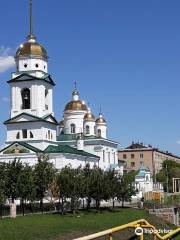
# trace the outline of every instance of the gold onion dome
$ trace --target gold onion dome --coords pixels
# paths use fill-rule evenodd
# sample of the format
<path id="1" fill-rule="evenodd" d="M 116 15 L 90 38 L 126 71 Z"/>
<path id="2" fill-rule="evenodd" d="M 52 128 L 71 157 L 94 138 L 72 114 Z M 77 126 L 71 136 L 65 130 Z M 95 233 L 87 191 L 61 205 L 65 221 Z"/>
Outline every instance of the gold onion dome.
<path id="1" fill-rule="evenodd" d="M 79 100 L 79 94 L 77 90 L 75 89 L 72 93 L 72 101 L 70 101 L 70 102 L 66 104 L 65 109 L 65 111 L 87 111 L 87 107 L 84 101 Z"/>
<path id="2" fill-rule="evenodd" d="M 97 119 L 96 118 L 96 123 L 99 124 L 106 124 L 106 121 L 103 117 L 101 113 Z"/>
<path id="3" fill-rule="evenodd" d="M 17 58 L 18 57 L 25 57 L 29 56 L 40 57 L 47 59 L 48 57 L 46 49 L 41 45 L 38 42 L 34 41 L 28 41 L 23 44 L 17 49 L 15 57 Z"/>
<path id="4" fill-rule="evenodd" d="M 95 117 L 91 112 L 90 108 L 88 108 L 88 112 L 85 114 L 84 119 L 86 121 L 95 121 Z"/>
<path id="5" fill-rule="evenodd" d="M 66 104 L 65 109 L 65 111 L 71 111 L 75 110 L 79 111 L 77 110 L 82 111 L 80 110 L 84 111 L 87 111 L 87 107 L 85 103 L 83 101 L 79 100 L 74 100 L 70 101 L 70 102 Z"/>

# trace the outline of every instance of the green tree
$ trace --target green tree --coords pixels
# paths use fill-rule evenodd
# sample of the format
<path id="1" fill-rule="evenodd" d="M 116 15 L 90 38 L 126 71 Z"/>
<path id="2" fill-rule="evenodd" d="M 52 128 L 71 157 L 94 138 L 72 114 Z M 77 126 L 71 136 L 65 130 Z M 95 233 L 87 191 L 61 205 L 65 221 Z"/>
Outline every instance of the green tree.
<path id="1" fill-rule="evenodd" d="M 71 173 L 71 166 L 67 166 L 63 168 L 62 168 L 60 172 L 57 174 L 56 178 L 56 182 L 58 187 L 59 197 L 59 211 L 61 207 L 61 212 L 63 216 L 64 213 L 64 207 L 66 200 L 66 198 L 70 198 L 71 196 L 71 190 L 72 192 L 71 183 L 71 177 L 70 179 Z"/>
<path id="2" fill-rule="evenodd" d="M 156 175 L 156 180 L 163 183 L 164 189 L 167 192 L 172 192 L 173 190 L 173 178 L 180 178 L 180 163 L 178 163 L 172 160 L 165 160 L 162 165 L 162 169 Z"/>
<path id="3" fill-rule="evenodd" d="M 104 177 L 104 173 L 103 170 L 97 167 L 95 167 L 91 170 L 90 175 L 89 184 L 90 196 L 95 200 L 96 204 L 96 208 L 99 209 L 100 207 L 100 203 L 102 199 L 103 201 L 105 189 Z"/>
<path id="4" fill-rule="evenodd" d="M 113 207 L 114 209 L 115 199 L 117 195 L 118 179 L 114 170 L 110 170 L 104 173 L 104 185 L 105 183 L 104 190 L 104 200 L 107 200 L 112 199 L 113 203 Z"/>
<path id="5" fill-rule="evenodd" d="M 6 168 L 5 175 L 6 173 L 5 180 L 5 192 L 7 197 L 11 199 L 14 204 L 14 200 L 20 197 L 19 190 L 19 179 L 21 174 L 22 168 L 23 170 L 23 165 L 20 160 L 17 160 L 16 157 L 13 161 L 6 164 Z"/>
<path id="6" fill-rule="evenodd" d="M 124 202 L 126 201 L 130 201 L 132 196 L 132 195 L 136 194 L 136 191 L 133 185 L 133 184 L 135 177 L 136 172 L 132 171 L 128 173 L 125 173 L 123 176 L 119 175 L 118 177 L 117 194 L 117 199 L 122 202 L 122 207 L 124 207 Z"/>
<path id="7" fill-rule="evenodd" d="M 35 199 L 35 190 L 34 175 L 32 167 L 31 167 L 27 164 L 25 164 L 21 170 L 20 175 L 18 179 L 19 196 L 21 199 L 22 208 L 23 214 L 24 216 L 24 202 L 28 200 L 29 201 L 32 203 Z"/>
<path id="8" fill-rule="evenodd" d="M 36 192 L 36 196 L 40 201 L 40 206 L 42 213 L 44 208 L 43 200 L 45 196 L 45 194 L 48 189 L 49 184 L 53 182 L 53 180 L 55 177 L 55 169 L 52 163 L 50 162 L 49 161 L 48 155 L 40 154 L 38 157 L 38 162 L 35 166 L 34 171 L 34 179 Z"/>
<path id="9" fill-rule="evenodd" d="M 0 163 L 0 214 L 2 219 L 2 214 L 3 204 L 5 203 L 6 197 L 5 185 L 6 175 L 6 163 Z"/>

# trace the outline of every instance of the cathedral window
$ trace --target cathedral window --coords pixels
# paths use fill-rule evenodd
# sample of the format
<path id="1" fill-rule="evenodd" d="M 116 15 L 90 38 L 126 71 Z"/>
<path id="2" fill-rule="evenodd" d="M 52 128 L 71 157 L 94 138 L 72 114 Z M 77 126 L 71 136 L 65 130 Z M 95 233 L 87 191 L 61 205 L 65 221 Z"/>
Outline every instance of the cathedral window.
<path id="1" fill-rule="evenodd" d="M 45 89 L 45 110 L 48 110 L 48 91 L 49 90 Z"/>
<path id="2" fill-rule="evenodd" d="M 108 163 L 110 163 L 110 152 L 108 152 Z"/>
<path id="3" fill-rule="evenodd" d="M 20 132 L 18 132 L 16 136 L 16 139 L 19 139 L 20 137 Z"/>
<path id="4" fill-rule="evenodd" d="M 48 130 L 48 139 L 50 139 L 51 135 L 50 130 Z"/>
<path id="5" fill-rule="evenodd" d="M 86 127 L 86 134 L 90 134 L 90 128 L 88 124 Z"/>
<path id="6" fill-rule="evenodd" d="M 30 138 L 34 138 L 33 134 L 30 130 Z"/>
<path id="7" fill-rule="evenodd" d="M 105 150 L 103 150 L 103 162 L 105 162 Z"/>
<path id="8" fill-rule="evenodd" d="M 30 109 L 30 90 L 27 88 L 26 88 L 21 91 L 22 103 L 22 109 Z"/>
<path id="9" fill-rule="evenodd" d="M 75 124 L 72 124 L 70 125 L 71 129 L 71 133 L 74 134 L 76 132 L 76 128 Z"/>
<path id="10" fill-rule="evenodd" d="M 27 138 L 27 129 L 23 129 L 22 132 L 22 134 L 23 138 Z"/>
<path id="11" fill-rule="evenodd" d="M 97 131 L 97 136 L 100 137 L 101 137 L 101 130 L 99 128 Z"/>

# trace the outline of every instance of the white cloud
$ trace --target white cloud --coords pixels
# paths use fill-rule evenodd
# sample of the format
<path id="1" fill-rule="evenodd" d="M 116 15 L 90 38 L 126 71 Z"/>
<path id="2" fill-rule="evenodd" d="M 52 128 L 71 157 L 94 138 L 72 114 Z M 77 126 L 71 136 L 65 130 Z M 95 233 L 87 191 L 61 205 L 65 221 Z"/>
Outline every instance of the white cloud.
<path id="1" fill-rule="evenodd" d="M 180 140 L 177 140 L 176 143 L 179 144 L 180 144 Z"/>
<path id="2" fill-rule="evenodd" d="M 3 46 L 1 46 L 0 49 L 0 73 L 7 71 L 8 69 L 13 67 L 15 64 L 14 58 L 12 54 L 12 52 L 10 48 L 6 48 Z"/>

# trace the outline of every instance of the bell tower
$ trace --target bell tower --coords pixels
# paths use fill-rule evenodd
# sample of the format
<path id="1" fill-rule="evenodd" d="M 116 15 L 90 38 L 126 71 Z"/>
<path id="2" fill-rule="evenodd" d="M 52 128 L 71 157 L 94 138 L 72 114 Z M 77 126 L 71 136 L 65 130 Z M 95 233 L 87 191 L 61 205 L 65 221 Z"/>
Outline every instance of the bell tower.
<path id="1" fill-rule="evenodd" d="M 16 52 L 15 57 L 17 71 L 12 74 L 12 79 L 8 83 L 10 84 L 11 92 L 11 118 L 23 112 L 25 112 L 41 117 L 46 114 L 53 114 L 52 98 L 53 96 L 53 86 L 55 85 L 51 77 L 48 73 L 48 57 L 46 49 L 42 45 L 38 43 L 34 34 L 33 35 L 32 20 L 32 0 L 29 0 L 29 12 L 30 20 L 29 33 L 27 37 L 27 41 L 23 44 L 20 45 Z"/>
<path id="2" fill-rule="evenodd" d="M 32 15 L 32 0 L 29 0 L 29 33 L 25 42 L 26 43 L 21 44 L 17 50 L 15 55 L 16 67 L 16 72 L 12 73 L 12 78 L 7 82 L 10 86 L 11 98 L 11 104 L 10 119 L 4 122 L 7 126 L 7 143 L 10 143 L 14 141 L 29 141 L 38 147 L 43 148 L 43 141 L 56 141 L 56 132 L 57 122 L 54 117 L 53 108 L 53 89 L 55 84 L 48 71 L 48 57 L 46 49 L 42 45 L 38 43 L 33 32 Z"/>

